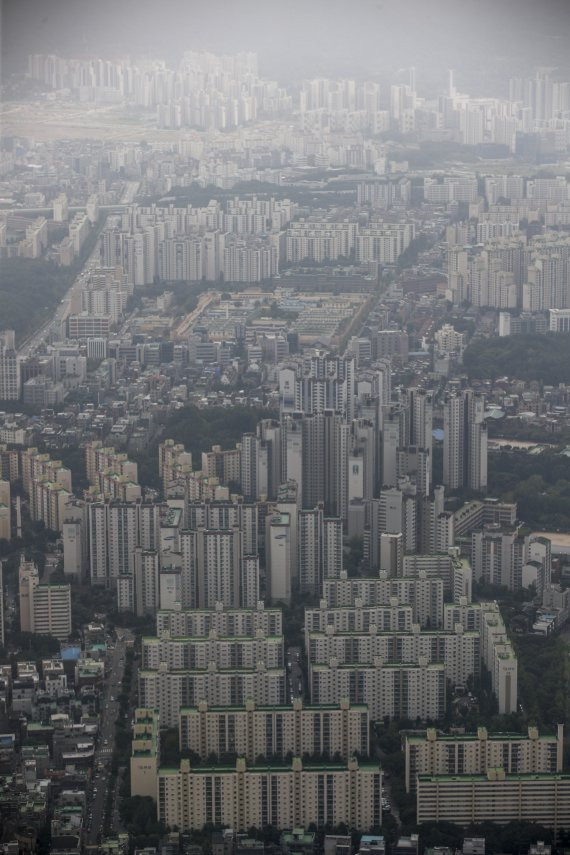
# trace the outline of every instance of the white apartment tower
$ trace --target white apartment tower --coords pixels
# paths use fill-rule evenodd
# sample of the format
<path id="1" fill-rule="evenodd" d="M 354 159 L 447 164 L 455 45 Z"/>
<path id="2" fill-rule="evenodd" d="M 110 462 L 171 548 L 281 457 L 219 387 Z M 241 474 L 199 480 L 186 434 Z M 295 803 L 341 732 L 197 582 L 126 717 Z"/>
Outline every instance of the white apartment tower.
<path id="1" fill-rule="evenodd" d="M 72 628 L 71 619 L 71 594 L 69 585 L 62 585 L 40 584 L 37 566 L 32 562 L 26 562 L 22 553 L 19 569 L 19 590 L 20 624 L 21 631 L 53 636 L 63 641 L 69 637 Z"/>
<path id="2" fill-rule="evenodd" d="M 266 582 L 268 596 L 274 601 L 282 601 L 290 604 L 292 591 L 292 553 L 293 549 L 290 517 L 290 513 L 280 513 L 266 518 L 266 536 L 265 540 L 266 558 Z"/>
<path id="3" fill-rule="evenodd" d="M 134 569 L 134 554 L 137 547 L 147 550 L 158 550 L 160 541 L 160 521 L 159 516 L 160 506 L 155 504 L 144 504 L 137 502 L 125 503 L 111 501 L 88 503 L 87 514 L 89 533 L 89 562 L 91 583 L 113 587 L 119 577 L 132 576 Z"/>
<path id="4" fill-rule="evenodd" d="M 218 602 L 232 608 L 248 605 L 244 600 L 249 600 L 259 588 L 259 583 L 255 576 L 259 571 L 258 563 L 249 560 L 254 556 L 243 556 L 243 538 L 241 530 L 237 527 L 225 530 L 214 530 L 199 528 L 194 531 L 189 530 L 181 533 L 181 550 L 182 554 L 181 583 L 182 607 L 187 608 L 213 608 Z"/>
<path id="5" fill-rule="evenodd" d="M 302 593 L 320 593 L 323 579 L 328 578 L 337 578 L 340 574 L 342 567 L 342 523 L 339 518 L 325 518 L 322 504 L 312 510 L 299 512 L 298 519 L 298 560 L 299 588 Z"/>

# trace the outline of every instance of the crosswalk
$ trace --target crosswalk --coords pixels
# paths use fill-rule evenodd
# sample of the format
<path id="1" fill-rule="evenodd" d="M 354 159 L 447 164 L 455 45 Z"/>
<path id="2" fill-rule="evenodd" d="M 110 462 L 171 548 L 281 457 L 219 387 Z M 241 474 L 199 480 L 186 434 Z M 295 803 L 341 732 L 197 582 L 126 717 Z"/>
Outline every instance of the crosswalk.
<path id="1" fill-rule="evenodd" d="M 103 756 L 108 756 L 112 755 L 113 751 L 113 748 L 109 746 L 110 747 L 105 747 L 100 749 L 97 754 L 97 758 L 99 758 Z"/>

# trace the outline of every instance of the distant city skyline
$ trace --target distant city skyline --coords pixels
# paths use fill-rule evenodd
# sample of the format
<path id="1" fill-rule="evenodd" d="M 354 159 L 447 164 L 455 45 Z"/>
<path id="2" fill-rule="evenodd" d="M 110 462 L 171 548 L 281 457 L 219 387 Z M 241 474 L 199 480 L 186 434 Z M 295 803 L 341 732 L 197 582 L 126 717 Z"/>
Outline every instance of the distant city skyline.
<path id="1" fill-rule="evenodd" d="M 125 52 L 154 54 L 176 63 L 185 49 L 207 49 L 215 52 L 258 51 L 263 73 L 286 82 L 308 75 L 361 76 L 367 74 L 387 75 L 414 63 L 425 86 L 435 87 L 448 66 L 457 68 L 459 87 L 478 81 L 480 94 L 486 93 L 496 79 L 529 72 L 537 64 L 568 67 L 567 43 L 570 36 L 570 10 L 564 0 L 548 0 L 540 5 L 522 0 L 504 0 L 500 3 L 483 0 L 475 7 L 463 1 L 433 0 L 428 3 L 413 0 L 396 4 L 363 0 L 349 6 L 339 0 L 288 3 L 286 15 L 280 3 L 251 0 L 236 4 L 223 0 L 202 4 L 172 0 L 159 6 L 146 2 L 96 3 L 65 0 L 6 0 L 3 5 L 2 52 L 5 71 L 24 71 L 27 52 L 61 52 L 69 56 L 98 54 L 113 57 Z"/>

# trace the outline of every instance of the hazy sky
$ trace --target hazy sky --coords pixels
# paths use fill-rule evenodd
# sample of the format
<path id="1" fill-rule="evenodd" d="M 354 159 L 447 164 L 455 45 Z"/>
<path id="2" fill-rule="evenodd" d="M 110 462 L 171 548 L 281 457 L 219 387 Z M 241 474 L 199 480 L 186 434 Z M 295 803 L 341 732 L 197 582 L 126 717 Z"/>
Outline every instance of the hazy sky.
<path id="1" fill-rule="evenodd" d="M 175 61 L 183 50 L 191 48 L 225 52 L 248 49 L 259 51 L 261 74 L 285 81 L 322 74 L 387 75 L 411 63 L 417 66 L 418 83 L 443 84 L 443 70 L 450 66 L 457 68 L 457 83 L 473 92 L 490 90 L 500 78 L 532 71 L 539 63 L 570 67 L 570 0 L 369 0 L 167 0 L 2 0 L 2 33 L 4 69 L 24 68 L 26 54 L 33 51 L 58 52 L 72 56 L 147 52 Z"/>

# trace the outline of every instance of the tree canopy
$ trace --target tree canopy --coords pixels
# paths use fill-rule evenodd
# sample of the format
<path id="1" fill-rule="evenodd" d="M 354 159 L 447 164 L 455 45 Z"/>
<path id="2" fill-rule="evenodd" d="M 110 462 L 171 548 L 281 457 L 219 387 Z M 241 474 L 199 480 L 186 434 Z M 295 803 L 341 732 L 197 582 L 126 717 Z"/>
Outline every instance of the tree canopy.
<path id="1" fill-rule="evenodd" d="M 518 516 L 533 529 L 570 529 L 570 458 L 553 448 L 537 455 L 515 450 L 493 454 L 492 463 L 489 467 L 489 493 L 507 501 L 514 501 L 518 503 Z"/>
<path id="2" fill-rule="evenodd" d="M 273 411 L 260 408 L 237 406 L 230 409 L 222 407 L 213 407 L 202 410 L 190 404 L 171 415 L 165 423 L 163 435 L 185 445 L 186 449 L 195 456 L 198 464 L 200 452 L 210 449 L 213 444 L 221 445 L 224 450 L 234 447 L 236 442 L 240 441 L 243 433 L 255 431 L 259 420 L 277 417 Z"/>
<path id="3" fill-rule="evenodd" d="M 3 259 L 0 265 L 0 329 L 14 329 L 18 340 L 37 329 L 53 311 L 72 284 L 87 258 L 94 249 L 100 230 L 100 224 L 91 230 L 82 248 L 81 256 L 70 267 L 62 267 L 45 259 L 35 259 L 17 258 Z"/>
<path id="4" fill-rule="evenodd" d="M 549 333 L 545 335 L 532 334 L 476 340 L 471 342 L 464 354 L 463 363 L 470 379 L 494 379 L 504 376 L 526 381 L 534 380 L 551 385 L 570 382 L 570 335 L 563 333 Z"/>
<path id="5" fill-rule="evenodd" d="M 14 329 L 18 339 L 35 329 L 61 299 L 71 285 L 72 279 L 67 269 L 59 268 L 55 264 L 41 260 L 36 260 L 16 258 L 3 260 L 0 266 L 0 314 L 2 328 Z"/>
<path id="6" fill-rule="evenodd" d="M 532 636 L 514 636 L 514 642 L 518 660 L 519 693 L 524 709 L 529 721 L 548 731 L 553 731 L 556 725 L 567 720 L 568 710 L 568 679 L 569 675 L 568 650 L 566 641 L 559 636 L 545 639 Z"/>

